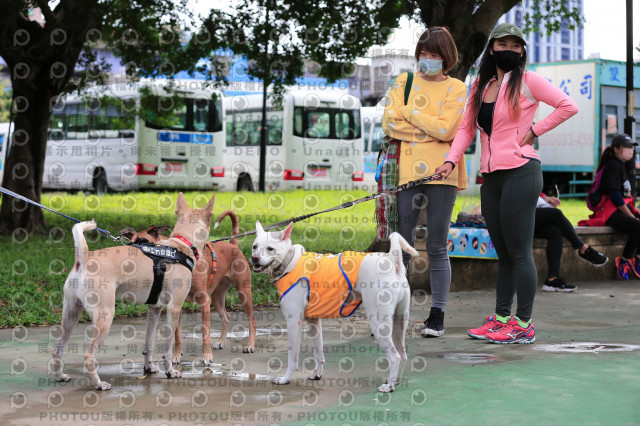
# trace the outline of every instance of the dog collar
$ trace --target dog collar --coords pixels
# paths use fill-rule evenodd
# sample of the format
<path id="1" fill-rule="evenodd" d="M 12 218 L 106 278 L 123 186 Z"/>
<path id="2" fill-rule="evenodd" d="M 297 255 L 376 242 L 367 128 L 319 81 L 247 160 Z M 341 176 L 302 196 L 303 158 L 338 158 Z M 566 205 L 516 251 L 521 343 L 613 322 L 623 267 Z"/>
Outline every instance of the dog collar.
<path id="1" fill-rule="evenodd" d="M 199 253 L 197 249 L 190 241 L 183 237 L 179 235 L 174 235 L 173 237 L 181 241 L 187 245 L 191 249 L 195 256 L 197 262 L 199 259 Z"/>
<path id="2" fill-rule="evenodd" d="M 292 248 L 287 254 L 288 255 L 284 258 L 282 263 L 273 271 L 272 280 L 274 282 L 284 277 L 287 273 L 284 272 L 288 266 L 292 259 L 296 251 Z"/>

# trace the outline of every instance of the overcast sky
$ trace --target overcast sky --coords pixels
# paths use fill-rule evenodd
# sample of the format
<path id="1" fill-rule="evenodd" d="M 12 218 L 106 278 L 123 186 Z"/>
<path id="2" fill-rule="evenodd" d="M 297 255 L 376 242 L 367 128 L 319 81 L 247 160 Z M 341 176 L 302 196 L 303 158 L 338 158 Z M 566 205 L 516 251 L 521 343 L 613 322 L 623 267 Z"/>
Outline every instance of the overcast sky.
<path id="1" fill-rule="evenodd" d="M 600 52 L 601 58 L 626 61 L 626 0 L 584 0 L 585 17 L 586 21 L 584 29 L 585 58 L 595 52 Z M 634 49 L 633 56 L 636 61 L 640 59 L 640 53 L 635 48 L 640 45 L 640 2 L 633 0 L 633 22 L 635 26 L 633 30 L 633 43 Z"/>

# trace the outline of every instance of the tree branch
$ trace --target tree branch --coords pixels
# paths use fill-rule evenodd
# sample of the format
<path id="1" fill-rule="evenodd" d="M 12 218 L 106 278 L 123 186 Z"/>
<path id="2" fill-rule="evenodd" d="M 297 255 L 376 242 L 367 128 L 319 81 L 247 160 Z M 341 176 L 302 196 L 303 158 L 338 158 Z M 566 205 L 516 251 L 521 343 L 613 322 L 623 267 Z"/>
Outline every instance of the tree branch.
<path id="1" fill-rule="evenodd" d="M 48 25 L 53 25 L 58 23 L 58 20 L 49 7 L 48 2 L 47 0 L 36 0 L 36 2 L 38 6 L 41 10 L 45 17 L 45 24 Z"/>

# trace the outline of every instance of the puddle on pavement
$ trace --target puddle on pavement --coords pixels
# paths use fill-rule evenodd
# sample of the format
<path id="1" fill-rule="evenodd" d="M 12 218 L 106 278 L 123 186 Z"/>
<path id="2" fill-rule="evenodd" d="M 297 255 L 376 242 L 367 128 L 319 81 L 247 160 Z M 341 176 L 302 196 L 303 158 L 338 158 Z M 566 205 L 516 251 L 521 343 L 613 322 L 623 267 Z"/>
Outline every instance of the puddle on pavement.
<path id="1" fill-rule="evenodd" d="M 500 360 L 498 356 L 490 354 L 476 353 L 450 353 L 442 355 L 443 358 L 453 362 L 464 364 L 477 364 L 493 362 Z"/>
<path id="2" fill-rule="evenodd" d="M 562 322 L 563 326 L 568 327 L 585 327 L 606 328 L 615 326 L 611 323 L 601 322 L 589 321 L 563 320 Z"/>
<path id="3" fill-rule="evenodd" d="M 281 336 L 287 332 L 287 329 L 275 328 L 256 328 L 256 336 L 274 335 Z M 228 331 L 227 338 L 236 338 L 240 339 L 249 337 L 249 328 L 243 328 L 242 330 Z M 184 338 L 189 339 L 202 339 L 202 333 L 188 333 L 183 335 Z M 218 330 L 211 330 L 210 335 L 212 337 L 220 337 L 222 331 Z"/>
<path id="4" fill-rule="evenodd" d="M 571 343 L 545 344 L 535 345 L 533 349 L 540 351 L 550 352 L 571 353 L 592 353 L 615 352 L 624 352 L 640 350 L 640 346 L 636 345 L 611 343 L 585 342 L 573 342 Z"/>

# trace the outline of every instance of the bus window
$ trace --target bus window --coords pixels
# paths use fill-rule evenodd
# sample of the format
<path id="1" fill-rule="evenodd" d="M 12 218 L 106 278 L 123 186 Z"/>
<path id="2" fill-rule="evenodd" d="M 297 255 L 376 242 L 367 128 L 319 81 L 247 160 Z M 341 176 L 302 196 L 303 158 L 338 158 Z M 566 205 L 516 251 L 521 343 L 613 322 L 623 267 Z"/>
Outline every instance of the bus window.
<path id="1" fill-rule="evenodd" d="M 294 135 L 313 138 L 334 139 L 352 139 L 361 137 L 361 131 L 360 114 L 359 110 L 344 110 L 317 108 L 311 111 L 300 108 L 295 108 L 294 115 Z M 303 128 L 300 128 L 300 120 Z"/>
<path id="2" fill-rule="evenodd" d="M 381 127 L 380 125 L 374 127 L 374 130 L 372 140 L 372 145 L 371 152 L 374 153 L 378 153 L 381 148 L 384 141 L 385 136 L 386 136 Z"/>
<path id="3" fill-rule="evenodd" d="M 296 107 L 294 113 L 294 135 L 298 136 L 302 136 L 303 134 L 303 119 L 302 108 L 298 107 Z"/>
<path id="4" fill-rule="evenodd" d="M 191 99 L 179 98 L 169 98 L 152 95 L 143 94 L 141 104 L 146 105 L 146 126 L 153 129 L 188 130 L 192 129 L 192 123 L 188 123 L 188 119 L 191 115 L 191 107 L 193 103 Z M 168 109 L 171 104 L 172 108 Z"/>
<path id="5" fill-rule="evenodd" d="M 361 137 L 361 128 L 360 110 L 352 110 L 350 111 L 353 124 L 352 129 L 353 127 L 353 134 L 351 135 L 351 139 Z"/>
<path id="6" fill-rule="evenodd" d="M 352 134 L 350 131 L 350 119 L 349 115 L 345 112 L 338 112 L 335 116 L 335 131 L 337 138 L 344 139 L 352 138 Z"/>
<path id="7" fill-rule="evenodd" d="M 307 128 L 307 136 L 314 138 L 330 138 L 330 116 L 329 112 L 315 112 L 308 112 L 307 117 L 308 117 Z"/>
<path id="8" fill-rule="evenodd" d="M 89 110 L 87 110 L 84 104 L 78 104 L 78 113 L 76 121 L 76 129 L 78 138 L 84 138 L 89 129 Z"/>
<path id="9" fill-rule="evenodd" d="M 66 139 L 77 139 L 77 124 L 76 126 L 77 118 L 78 104 L 73 104 L 71 105 L 67 105 L 64 110 L 64 126 L 63 126 L 66 137 Z"/>
<path id="10" fill-rule="evenodd" d="M 233 138 L 234 124 L 234 116 L 230 113 L 225 117 L 226 123 L 226 144 L 229 145 L 233 145 L 232 138 Z"/>
<path id="11" fill-rule="evenodd" d="M 282 118 L 283 114 L 282 111 L 275 111 L 273 112 L 268 112 L 267 116 L 268 120 L 267 126 L 268 132 L 268 138 L 267 145 L 282 145 Z"/>
<path id="12" fill-rule="evenodd" d="M 210 132 L 218 132 L 222 130 L 222 120 L 223 120 L 222 116 L 223 112 L 222 101 L 218 96 L 214 101 L 209 104 L 209 109 L 210 121 L 211 125 L 209 129 Z"/>
<path id="13" fill-rule="evenodd" d="M 262 114 L 258 111 L 247 111 L 233 114 L 233 118 L 227 117 L 227 145 L 242 146 L 260 146 L 262 119 Z M 267 145 L 282 145 L 282 110 L 277 111 L 267 111 Z"/>
<path id="14" fill-rule="evenodd" d="M 59 141 L 65 139 L 64 128 L 64 116 L 63 111 L 58 111 L 54 110 L 50 118 L 48 139 Z"/>
<path id="15" fill-rule="evenodd" d="M 171 125 L 171 129 L 180 130 L 185 130 L 187 126 L 187 108 L 186 99 L 177 99 L 176 104 L 173 110 L 173 113 L 175 117 L 175 122 Z"/>
<path id="16" fill-rule="evenodd" d="M 194 118 L 193 127 L 195 131 L 206 131 L 209 127 L 209 101 L 206 99 L 195 99 L 194 104 Z"/>
<path id="17" fill-rule="evenodd" d="M 363 128 L 364 136 L 364 141 L 365 151 L 368 151 L 369 145 L 371 125 L 371 120 L 367 117 L 368 118 L 364 118 L 364 124 Z"/>

